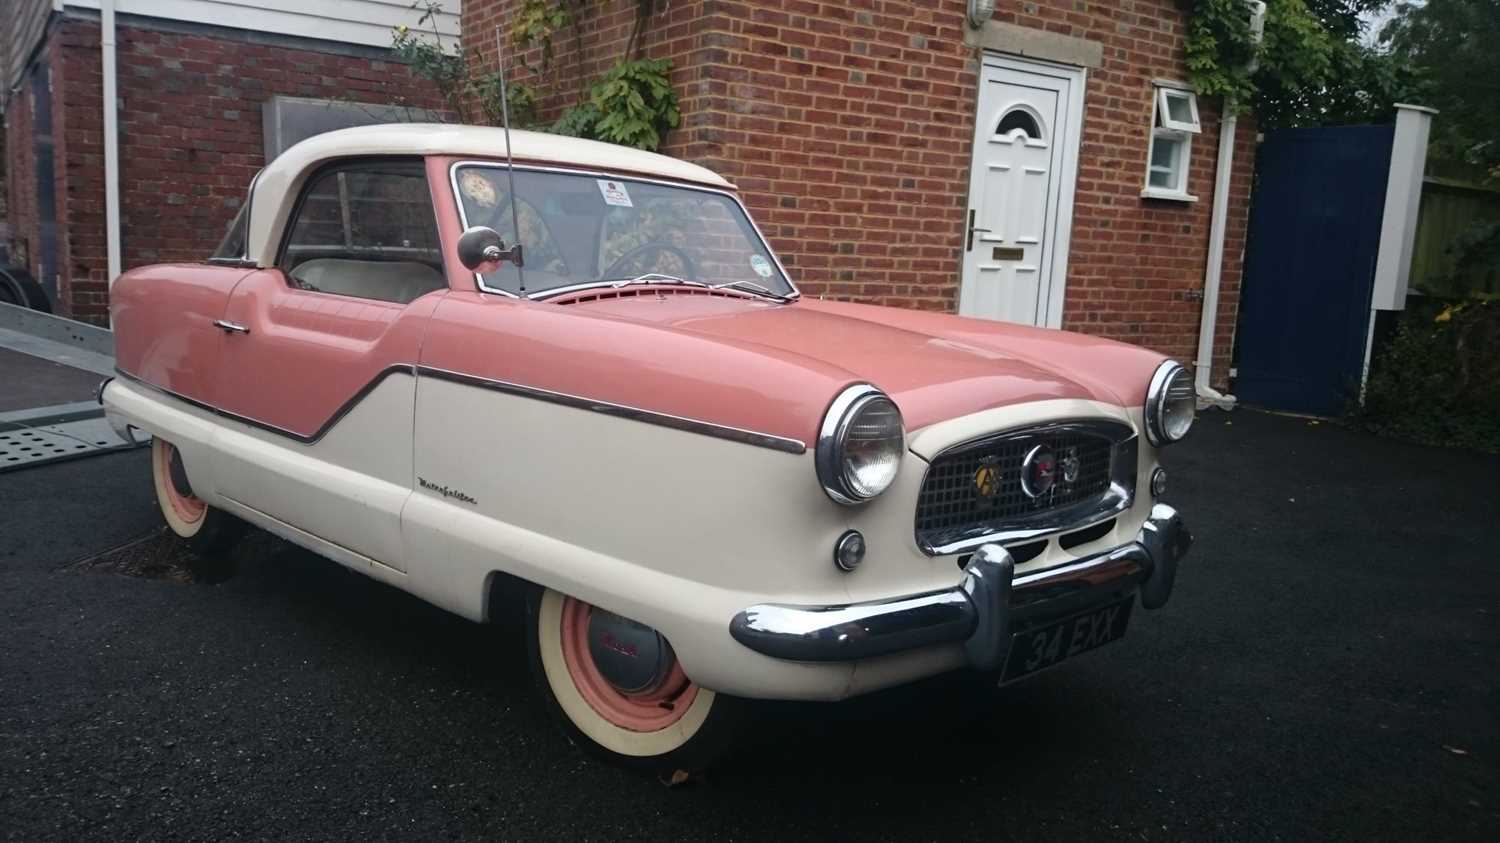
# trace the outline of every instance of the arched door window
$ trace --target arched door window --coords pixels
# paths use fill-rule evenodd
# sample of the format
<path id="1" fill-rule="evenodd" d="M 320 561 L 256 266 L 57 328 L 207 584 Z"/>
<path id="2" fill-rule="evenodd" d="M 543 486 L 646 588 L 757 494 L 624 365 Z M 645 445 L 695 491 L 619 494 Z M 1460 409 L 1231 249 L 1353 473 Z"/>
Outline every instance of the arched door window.
<path id="1" fill-rule="evenodd" d="M 994 134 L 1001 136 L 1008 136 L 1018 131 L 1028 139 L 1037 140 L 1043 139 L 1043 132 L 1039 118 L 1032 110 L 1023 106 L 1013 106 L 1005 111 L 1001 117 Z"/>

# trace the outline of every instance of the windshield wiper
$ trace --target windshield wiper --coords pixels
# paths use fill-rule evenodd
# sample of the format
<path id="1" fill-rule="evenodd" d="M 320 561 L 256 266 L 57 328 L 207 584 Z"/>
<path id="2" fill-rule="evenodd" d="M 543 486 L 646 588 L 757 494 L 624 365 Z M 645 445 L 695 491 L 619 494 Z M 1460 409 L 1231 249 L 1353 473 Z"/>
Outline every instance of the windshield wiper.
<path id="1" fill-rule="evenodd" d="M 709 286 L 715 290 L 728 288 L 741 289 L 766 296 L 783 303 L 792 302 L 794 297 L 779 293 L 758 283 L 746 280 L 740 280 Z"/>
<path id="2" fill-rule="evenodd" d="M 691 285 L 707 287 L 708 285 L 702 282 L 689 280 L 667 274 L 657 273 L 647 273 L 633 278 L 615 279 L 606 282 L 617 288 L 638 283 L 661 283 Z"/>

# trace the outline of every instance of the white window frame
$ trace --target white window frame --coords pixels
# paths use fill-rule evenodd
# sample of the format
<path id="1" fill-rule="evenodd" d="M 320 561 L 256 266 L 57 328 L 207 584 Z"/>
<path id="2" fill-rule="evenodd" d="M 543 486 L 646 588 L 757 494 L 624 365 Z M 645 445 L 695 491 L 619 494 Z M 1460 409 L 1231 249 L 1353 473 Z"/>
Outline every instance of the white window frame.
<path id="1" fill-rule="evenodd" d="M 1187 193 L 1188 176 L 1191 169 L 1193 136 L 1202 132 L 1195 93 L 1187 85 L 1158 81 L 1153 83 L 1153 111 L 1145 167 L 1145 181 L 1141 197 L 1186 202 L 1197 202 L 1197 197 Z M 1155 150 L 1158 139 L 1167 139 L 1178 142 L 1179 150 L 1173 171 L 1173 183 L 1166 187 L 1153 185 L 1151 180 Z M 1171 120 L 1168 104 L 1171 97 L 1187 99 L 1191 116 L 1191 122 Z"/>
<path id="2" fill-rule="evenodd" d="M 1160 119 L 1159 123 L 1163 128 L 1196 134 L 1201 131 L 1201 127 L 1195 92 L 1158 85 L 1156 89 L 1158 97 L 1157 108 Z M 1173 120 L 1171 116 L 1170 99 L 1175 98 L 1187 100 L 1191 117 L 1188 121 Z"/>

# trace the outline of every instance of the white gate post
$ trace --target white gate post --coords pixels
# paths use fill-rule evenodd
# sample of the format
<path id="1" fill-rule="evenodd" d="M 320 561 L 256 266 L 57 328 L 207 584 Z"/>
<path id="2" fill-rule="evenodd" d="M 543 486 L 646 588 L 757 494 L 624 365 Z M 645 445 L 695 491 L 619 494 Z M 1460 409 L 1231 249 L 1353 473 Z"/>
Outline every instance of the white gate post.
<path id="1" fill-rule="evenodd" d="M 1426 154 L 1432 118 L 1438 111 L 1422 106 L 1398 103 L 1378 250 L 1375 264 L 1369 324 L 1361 376 L 1361 393 L 1369 372 L 1377 311 L 1404 311 L 1423 183 Z"/>

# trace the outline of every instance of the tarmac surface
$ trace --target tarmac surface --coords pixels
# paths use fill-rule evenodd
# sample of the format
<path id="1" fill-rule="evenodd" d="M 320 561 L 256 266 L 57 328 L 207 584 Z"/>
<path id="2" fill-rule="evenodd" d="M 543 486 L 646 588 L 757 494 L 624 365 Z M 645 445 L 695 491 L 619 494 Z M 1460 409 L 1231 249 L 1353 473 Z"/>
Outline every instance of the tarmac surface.
<path id="1" fill-rule="evenodd" d="M 78 562 L 157 529 L 145 450 L 0 474 L 0 835 L 13 840 L 333 839 L 972 840 L 1500 840 L 1500 567 L 1495 558 L 1500 459 L 1374 439 L 1327 424 L 1239 411 L 1205 415 L 1188 441 L 1166 451 L 1174 503 L 1198 537 L 1166 609 L 1136 613 L 1124 640 L 992 695 L 952 677 L 834 705 L 772 704 L 732 762 L 684 788 L 597 763 L 567 744 L 532 693 L 518 624 L 479 627 L 262 535 L 242 547 L 241 576 L 217 586 L 100 572 Z"/>

